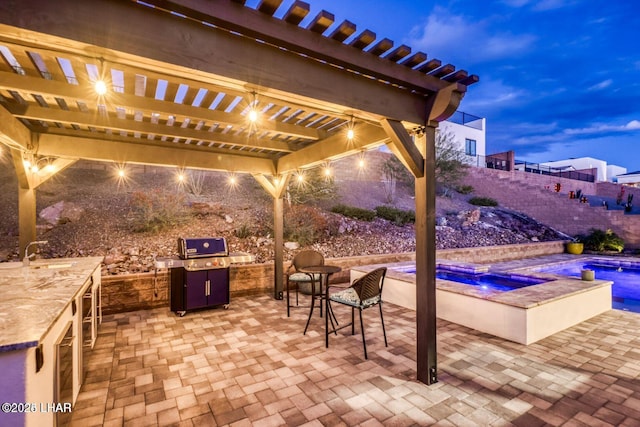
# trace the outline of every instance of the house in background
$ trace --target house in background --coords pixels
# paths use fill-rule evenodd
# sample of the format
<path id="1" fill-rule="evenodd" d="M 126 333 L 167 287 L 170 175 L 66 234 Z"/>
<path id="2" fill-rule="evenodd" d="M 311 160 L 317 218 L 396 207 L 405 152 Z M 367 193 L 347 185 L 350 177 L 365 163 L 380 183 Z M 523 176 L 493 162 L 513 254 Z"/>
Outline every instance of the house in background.
<path id="1" fill-rule="evenodd" d="M 582 157 L 550 162 L 544 162 L 540 163 L 540 166 L 546 167 L 559 170 L 572 171 L 587 173 L 591 173 L 592 170 L 596 181 L 605 182 L 613 182 L 615 176 L 626 173 L 628 169 L 615 165 L 608 165 L 606 161 L 590 157 Z"/>
<path id="2" fill-rule="evenodd" d="M 615 182 L 626 185 L 636 187 L 640 187 L 640 171 L 636 171 L 632 172 L 619 174 L 614 177 Z"/>
<path id="3" fill-rule="evenodd" d="M 451 135 L 459 148 L 459 150 L 464 152 L 467 158 L 468 163 L 477 166 L 484 166 L 484 161 L 486 153 L 486 119 L 459 111 L 457 111 L 447 120 L 440 123 L 439 131 Z"/>

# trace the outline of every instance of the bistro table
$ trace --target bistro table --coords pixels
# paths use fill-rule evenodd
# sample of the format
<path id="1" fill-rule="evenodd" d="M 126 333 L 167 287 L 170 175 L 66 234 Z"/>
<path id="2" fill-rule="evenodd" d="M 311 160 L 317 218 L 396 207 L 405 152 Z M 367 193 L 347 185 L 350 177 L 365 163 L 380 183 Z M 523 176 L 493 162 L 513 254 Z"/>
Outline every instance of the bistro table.
<path id="1" fill-rule="evenodd" d="M 301 268 L 298 271 L 312 275 L 316 274 L 320 276 L 320 303 L 321 317 L 322 315 L 322 299 L 325 299 L 325 308 L 324 312 L 325 322 L 325 344 L 328 349 L 328 328 L 329 316 L 333 314 L 330 306 L 328 297 L 329 279 L 330 275 L 341 271 L 341 267 L 332 265 L 320 265 Z M 309 315 L 303 334 L 306 334 L 313 312 L 315 304 L 316 295 L 315 280 L 312 283 L 312 300 Z M 332 325 L 335 317 L 331 319 Z M 324 294 L 322 288 L 324 285 Z"/>

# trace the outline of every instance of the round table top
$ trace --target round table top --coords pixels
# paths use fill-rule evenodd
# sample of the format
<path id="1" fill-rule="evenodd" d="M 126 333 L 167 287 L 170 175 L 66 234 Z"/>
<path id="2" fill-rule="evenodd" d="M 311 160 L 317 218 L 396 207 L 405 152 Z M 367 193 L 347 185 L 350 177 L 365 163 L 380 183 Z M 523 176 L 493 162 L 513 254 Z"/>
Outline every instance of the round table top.
<path id="1" fill-rule="evenodd" d="M 341 267 L 332 265 L 321 265 L 317 266 L 302 267 L 297 270 L 304 273 L 327 274 L 331 274 L 336 273 L 341 271 Z"/>

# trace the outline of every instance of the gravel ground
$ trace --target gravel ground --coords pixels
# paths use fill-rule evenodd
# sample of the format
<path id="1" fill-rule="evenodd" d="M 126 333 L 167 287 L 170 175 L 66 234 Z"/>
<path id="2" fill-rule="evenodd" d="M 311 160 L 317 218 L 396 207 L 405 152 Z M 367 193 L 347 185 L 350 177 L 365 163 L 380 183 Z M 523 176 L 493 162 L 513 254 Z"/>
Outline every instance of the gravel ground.
<path id="1" fill-rule="evenodd" d="M 177 237 L 225 236 L 231 251 L 242 251 L 255 255 L 257 262 L 270 262 L 273 258 L 273 243 L 270 233 L 272 221 L 272 201 L 251 177 L 243 176 L 235 188 L 226 187 L 224 174 L 210 173 L 203 177 L 201 195 L 190 195 L 173 183 L 172 174 L 157 168 L 140 169 L 126 182 L 115 181 L 111 168 L 101 165 L 95 169 L 72 168 L 62 172 L 53 180 L 42 185 L 37 192 L 38 212 L 52 206 L 64 206 L 59 220 L 53 225 L 38 217 L 38 239 L 49 240 L 40 249 L 40 256 L 49 258 L 85 256 L 105 256 L 104 274 L 119 274 L 152 271 L 155 257 L 176 255 Z M 517 213 L 500 208 L 478 208 L 467 204 L 460 195 L 453 198 L 437 198 L 437 247 L 442 249 L 519 243 L 565 239 L 564 235 Z M 317 207 L 308 207 L 308 214 L 326 226 L 317 242 L 306 246 L 319 250 L 327 257 L 338 257 L 415 251 L 414 225 L 397 226 L 379 218 L 371 222 L 353 220 Z M 133 232 L 135 223 L 131 203 L 134 198 L 155 196 L 167 197 L 184 196 L 182 213 L 190 219 L 159 232 Z M 17 260 L 17 186 L 13 169 L 9 162 L 0 163 L 1 192 L 0 215 L 3 219 L 0 231 L 0 261 Z M 334 201 L 322 203 L 326 206 L 337 203 L 355 206 L 362 194 L 362 184 L 338 183 L 339 194 Z M 383 204 L 383 195 L 376 192 L 375 185 L 366 199 L 369 204 Z M 412 206 L 412 197 L 405 190 L 396 206 Z M 285 258 L 290 259 L 299 249 L 285 249 Z"/>

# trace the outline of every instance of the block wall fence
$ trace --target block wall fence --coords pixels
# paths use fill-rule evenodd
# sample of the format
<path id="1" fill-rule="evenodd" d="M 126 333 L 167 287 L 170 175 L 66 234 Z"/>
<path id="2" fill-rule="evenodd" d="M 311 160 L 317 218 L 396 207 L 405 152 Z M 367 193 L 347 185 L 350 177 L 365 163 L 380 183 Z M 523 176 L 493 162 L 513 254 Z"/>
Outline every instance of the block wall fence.
<path id="1" fill-rule="evenodd" d="M 627 248 L 640 248 L 640 214 L 628 215 L 622 210 L 608 210 L 601 206 L 590 206 L 568 198 L 569 191 L 581 190 L 584 195 L 615 197 L 623 186 L 607 182 L 592 183 L 517 171 L 502 171 L 490 169 L 470 168 L 463 184 L 473 185 L 474 189 L 473 195 L 490 197 L 498 201 L 500 205 L 523 213 L 570 236 L 588 233 L 592 228 L 604 230 L 611 229 L 623 238 Z M 627 194 L 633 194 L 636 201 L 640 196 L 640 188 L 625 186 L 625 202 Z M 556 193 L 553 189 L 556 183 L 561 183 L 561 191 Z"/>

